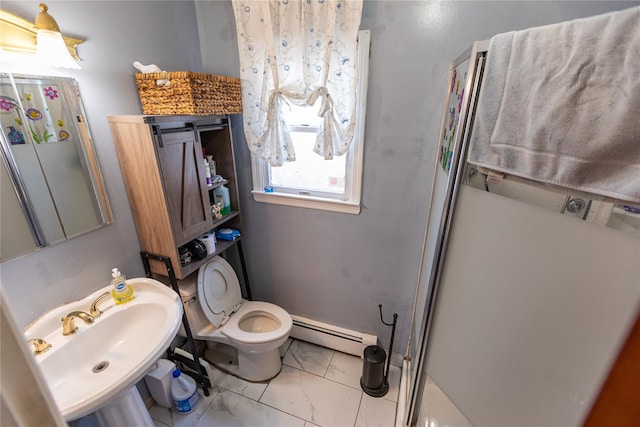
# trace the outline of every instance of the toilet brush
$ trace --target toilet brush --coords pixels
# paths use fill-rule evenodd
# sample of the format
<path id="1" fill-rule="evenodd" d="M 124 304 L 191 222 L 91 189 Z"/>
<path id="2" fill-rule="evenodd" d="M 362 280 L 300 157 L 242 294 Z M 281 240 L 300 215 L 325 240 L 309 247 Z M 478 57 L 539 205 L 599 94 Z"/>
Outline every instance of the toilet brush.
<path id="1" fill-rule="evenodd" d="M 382 313 L 382 304 L 379 304 L 380 316 L 381 321 L 384 325 L 392 327 L 389 349 L 389 357 L 387 358 L 383 348 L 376 345 L 367 346 L 364 351 L 363 372 L 360 382 L 362 390 L 369 395 L 375 397 L 381 397 L 387 394 L 389 388 L 388 377 L 396 324 L 398 315 L 394 312 L 392 324 L 384 321 Z M 385 358 L 386 360 L 386 368 L 385 365 Z"/>

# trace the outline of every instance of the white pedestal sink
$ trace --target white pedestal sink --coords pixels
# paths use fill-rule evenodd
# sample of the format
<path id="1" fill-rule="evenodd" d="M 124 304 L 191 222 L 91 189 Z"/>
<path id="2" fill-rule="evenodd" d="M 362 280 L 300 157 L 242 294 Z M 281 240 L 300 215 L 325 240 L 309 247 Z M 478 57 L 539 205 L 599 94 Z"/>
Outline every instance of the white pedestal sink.
<path id="1" fill-rule="evenodd" d="M 166 350 L 177 333 L 181 324 L 183 308 L 180 298 L 172 289 L 153 279 L 137 278 L 126 281 L 135 289 L 135 299 L 125 304 L 116 305 L 110 296 L 98 304 L 103 314 L 95 319 L 93 324 L 86 324 L 80 319 L 74 320 L 79 329 L 76 333 L 66 336 L 62 334 L 62 318 L 74 311 L 90 312 L 91 303 L 104 293 L 110 291 L 110 285 L 80 300 L 56 308 L 40 317 L 25 330 L 26 339 L 40 338 L 51 344 L 51 348 L 35 357 L 60 411 L 67 422 L 98 410 L 98 418 L 102 425 L 153 425 L 145 406 L 135 386 L 153 366 Z"/>

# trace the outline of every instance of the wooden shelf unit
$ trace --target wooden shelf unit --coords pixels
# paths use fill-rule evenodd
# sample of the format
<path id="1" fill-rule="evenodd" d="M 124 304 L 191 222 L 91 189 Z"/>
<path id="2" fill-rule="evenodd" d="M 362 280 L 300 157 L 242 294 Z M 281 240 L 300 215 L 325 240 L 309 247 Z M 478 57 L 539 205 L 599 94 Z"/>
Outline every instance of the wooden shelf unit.
<path id="1" fill-rule="evenodd" d="M 217 241 L 215 253 L 181 266 L 179 248 L 217 227 L 232 228 L 241 231 L 241 221 L 233 146 L 228 116 L 109 116 L 108 120 L 112 134 L 142 251 L 165 256 L 171 259 L 176 278 L 183 279 L 213 257 L 240 243 L 239 239 L 232 241 Z M 224 184 L 229 190 L 232 212 L 219 219 L 212 218 L 213 190 Z M 225 179 L 207 187 L 204 167 L 204 155 L 211 155 L 216 163 L 217 173 Z M 150 259 L 151 272 L 167 276 L 166 264 Z M 243 255 L 238 247 L 243 265 L 245 271 Z"/>

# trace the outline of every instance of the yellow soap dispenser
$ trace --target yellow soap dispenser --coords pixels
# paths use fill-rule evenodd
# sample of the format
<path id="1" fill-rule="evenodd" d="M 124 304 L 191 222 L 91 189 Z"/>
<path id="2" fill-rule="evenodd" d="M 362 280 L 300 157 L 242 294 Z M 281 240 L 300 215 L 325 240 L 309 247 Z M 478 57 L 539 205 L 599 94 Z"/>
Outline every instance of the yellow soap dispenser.
<path id="1" fill-rule="evenodd" d="M 118 268 L 112 268 L 112 279 L 111 284 L 113 288 L 111 292 L 114 300 L 116 304 L 123 304 L 132 300 L 135 298 L 133 287 L 126 283 L 126 277 L 120 272 Z"/>

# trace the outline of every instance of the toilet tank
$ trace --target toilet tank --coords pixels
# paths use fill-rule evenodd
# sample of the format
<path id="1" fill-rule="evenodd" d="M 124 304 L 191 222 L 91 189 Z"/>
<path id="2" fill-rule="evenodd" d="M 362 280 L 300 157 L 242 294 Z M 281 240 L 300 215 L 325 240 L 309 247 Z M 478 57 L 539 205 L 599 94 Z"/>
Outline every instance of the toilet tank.
<path id="1" fill-rule="evenodd" d="M 197 272 L 182 280 L 178 280 L 178 286 L 186 315 L 190 326 L 191 332 L 194 338 L 206 335 L 206 331 L 209 331 L 209 335 L 215 328 L 207 319 L 202 311 L 198 297 L 197 290 L 197 281 L 198 275 Z M 187 337 L 182 325 L 178 333 L 180 336 Z"/>

